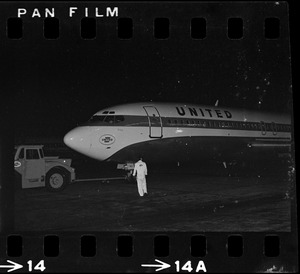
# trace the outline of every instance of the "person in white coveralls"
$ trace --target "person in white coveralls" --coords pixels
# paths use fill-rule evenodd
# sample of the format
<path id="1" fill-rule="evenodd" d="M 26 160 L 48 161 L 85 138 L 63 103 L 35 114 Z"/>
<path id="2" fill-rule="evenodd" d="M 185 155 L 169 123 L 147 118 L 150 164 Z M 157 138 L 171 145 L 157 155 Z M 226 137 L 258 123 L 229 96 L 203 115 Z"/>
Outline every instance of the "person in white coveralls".
<path id="1" fill-rule="evenodd" d="M 146 163 L 142 161 L 142 157 L 139 158 L 141 159 L 137 162 L 135 164 L 133 175 L 134 177 L 136 174 L 138 190 L 140 196 L 144 196 L 144 194 L 148 195 L 147 190 L 146 179 L 147 171 L 147 167 Z"/>

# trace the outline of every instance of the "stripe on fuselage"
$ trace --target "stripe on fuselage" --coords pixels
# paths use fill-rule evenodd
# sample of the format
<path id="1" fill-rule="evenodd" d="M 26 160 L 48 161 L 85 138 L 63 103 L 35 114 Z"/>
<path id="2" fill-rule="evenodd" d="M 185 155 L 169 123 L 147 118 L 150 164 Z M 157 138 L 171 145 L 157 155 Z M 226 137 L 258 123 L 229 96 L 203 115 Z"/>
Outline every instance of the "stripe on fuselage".
<path id="1" fill-rule="evenodd" d="M 290 132 L 292 127 L 288 124 L 270 122 L 270 123 L 259 121 L 255 122 L 251 121 L 239 121 L 235 120 L 213 119 L 189 118 L 167 117 L 161 117 L 162 123 L 163 128 L 168 127 L 174 127 L 197 128 L 207 128 L 231 130 L 261 131 L 272 132 L 274 136 L 279 132 Z M 122 126 L 129 127 L 149 127 L 149 122 L 147 116 L 124 116 L 125 120 L 121 122 L 117 123 L 95 122 L 87 122 L 83 125 L 90 126 L 101 126 L 118 127 Z"/>

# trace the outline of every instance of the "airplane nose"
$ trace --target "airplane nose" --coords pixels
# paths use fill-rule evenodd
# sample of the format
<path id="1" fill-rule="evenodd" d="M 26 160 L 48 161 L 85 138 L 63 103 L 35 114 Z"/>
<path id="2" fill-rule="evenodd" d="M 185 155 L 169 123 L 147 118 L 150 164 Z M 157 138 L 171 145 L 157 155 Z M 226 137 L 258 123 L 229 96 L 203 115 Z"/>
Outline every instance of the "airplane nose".
<path id="1" fill-rule="evenodd" d="M 78 127 L 68 132 L 64 137 L 64 143 L 69 147 L 74 150 L 84 154 L 88 154 L 90 150 L 91 146 L 91 133 L 89 129 L 89 127 Z"/>

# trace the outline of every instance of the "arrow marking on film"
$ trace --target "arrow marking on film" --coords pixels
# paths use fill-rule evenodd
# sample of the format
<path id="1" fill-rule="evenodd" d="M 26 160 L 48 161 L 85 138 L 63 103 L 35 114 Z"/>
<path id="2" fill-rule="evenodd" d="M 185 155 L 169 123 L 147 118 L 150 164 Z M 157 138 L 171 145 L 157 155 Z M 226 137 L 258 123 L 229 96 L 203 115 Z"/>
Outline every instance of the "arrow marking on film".
<path id="1" fill-rule="evenodd" d="M 24 265 L 21 265 L 12 261 L 8 260 L 7 259 L 7 263 L 11 263 L 8 265 L 0 265 L 0 268 L 8 268 L 7 272 L 11 272 L 17 270 L 24 267 L 22 266 Z"/>
<path id="2" fill-rule="evenodd" d="M 157 271 L 158 271 L 169 268 L 171 265 L 156 259 L 154 260 L 159 263 L 161 264 L 143 264 L 140 266 L 145 267 L 155 267 L 158 268 L 154 270 Z"/>

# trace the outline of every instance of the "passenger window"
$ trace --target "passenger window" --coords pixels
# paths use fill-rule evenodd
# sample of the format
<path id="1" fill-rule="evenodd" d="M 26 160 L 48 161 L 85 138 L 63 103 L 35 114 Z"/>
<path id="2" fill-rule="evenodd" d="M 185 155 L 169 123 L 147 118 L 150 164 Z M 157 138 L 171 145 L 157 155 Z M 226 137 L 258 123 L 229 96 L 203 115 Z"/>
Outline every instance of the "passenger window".
<path id="1" fill-rule="evenodd" d="M 36 149 L 26 149 L 26 159 L 29 160 L 35 159 L 39 159 L 38 150 Z"/>
<path id="2" fill-rule="evenodd" d="M 284 125 L 282 125 L 282 131 L 287 131 L 287 127 Z"/>
<path id="3" fill-rule="evenodd" d="M 273 121 L 272 123 L 272 127 L 273 135 L 277 135 L 277 126 Z"/>
<path id="4" fill-rule="evenodd" d="M 277 124 L 277 131 L 281 131 L 281 125 L 279 124 Z"/>
<path id="5" fill-rule="evenodd" d="M 260 125 L 261 133 L 262 135 L 266 135 L 266 130 L 267 132 L 266 127 L 266 125 L 262 120 Z"/>

